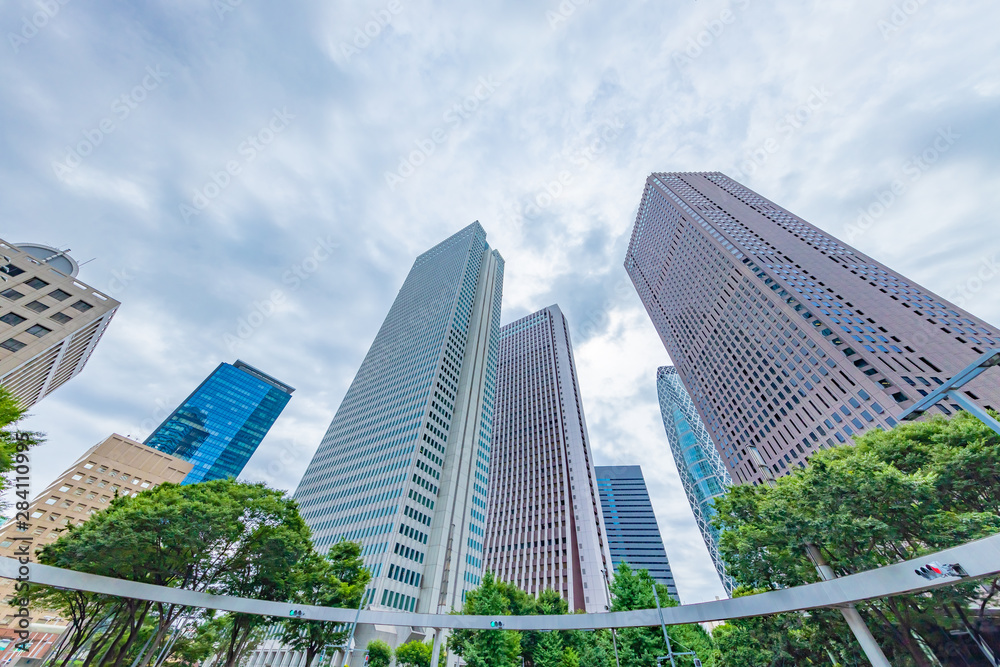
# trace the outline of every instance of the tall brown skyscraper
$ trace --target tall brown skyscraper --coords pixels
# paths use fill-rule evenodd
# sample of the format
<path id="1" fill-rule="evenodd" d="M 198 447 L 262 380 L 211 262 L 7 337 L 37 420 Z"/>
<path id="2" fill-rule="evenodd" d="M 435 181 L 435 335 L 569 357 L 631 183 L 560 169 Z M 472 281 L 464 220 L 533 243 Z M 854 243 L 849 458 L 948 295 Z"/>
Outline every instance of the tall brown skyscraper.
<path id="1" fill-rule="evenodd" d="M 611 566 L 598 488 L 580 394 L 567 321 L 558 306 L 553 305 L 501 328 L 497 394 L 493 434 L 486 544 L 486 570 L 534 595 L 549 587 L 562 595 L 571 609 L 604 612 L 608 601 L 603 572 Z"/>
<path id="2" fill-rule="evenodd" d="M 734 481 L 757 483 L 804 463 L 816 449 L 850 441 L 850 437 L 873 427 L 892 428 L 901 412 L 991 348 L 1000 348 L 999 330 L 718 172 L 656 173 L 648 177 L 624 265 Z M 984 407 L 1000 408 L 1000 371 L 992 368 L 962 389 L 971 400 Z M 959 407 L 945 402 L 936 409 L 950 415 Z"/>

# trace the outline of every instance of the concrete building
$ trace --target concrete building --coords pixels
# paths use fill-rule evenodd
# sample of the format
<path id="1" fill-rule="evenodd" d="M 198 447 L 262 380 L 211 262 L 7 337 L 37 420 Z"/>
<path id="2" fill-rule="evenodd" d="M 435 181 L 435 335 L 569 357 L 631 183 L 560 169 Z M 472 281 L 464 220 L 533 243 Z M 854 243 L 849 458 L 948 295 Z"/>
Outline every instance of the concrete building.
<path id="1" fill-rule="evenodd" d="M 657 390 L 662 419 L 672 454 L 687 498 L 716 570 L 727 593 L 731 596 L 735 585 L 731 577 L 727 574 L 725 565 L 719 553 L 719 531 L 710 524 L 715 512 L 712 501 L 717 497 L 723 495 L 732 483 L 730 476 L 675 368 L 671 367 L 660 367 L 657 372 Z"/>
<path id="2" fill-rule="evenodd" d="M 93 514 L 106 508 L 116 494 L 124 496 L 136 494 L 165 482 L 180 483 L 192 468 L 192 464 L 115 434 L 88 450 L 61 475 L 32 500 L 27 511 L 28 521 L 9 521 L 0 528 L 0 556 L 15 558 L 27 555 L 34 561 L 34 551 L 55 540 L 67 526 L 84 522 Z M 58 628 L 69 624 L 58 612 L 32 608 L 29 630 L 46 636 L 37 641 L 51 641 Z M 13 580 L 0 580 L 0 598 L 5 602 L 0 608 L 0 639 L 8 637 L 17 629 L 16 609 L 7 605 L 14 593 Z M 11 486 L 15 492 L 22 482 L 15 476 Z"/>
<path id="3" fill-rule="evenodd" d="M 567 321 L 558 306 L 553 305 L 501 328 L 497 399 L 493 434 L 486 550 L 486 567 L 504 581 L 511 582 L 534 596 L 549 588 L 559 592 L 572 610 L 605 611 L 609 602 L 603 574 L 611 561 L 607 548 L 600 502 Z"/>
<path id="4" fill-rule="evenodd" d="M 718 172 L 655 173 L 648 177 L 624 265 L 734 482 L 759 483 L 805 463 L 816 449 L 835 446 L 871 428 L 892 428 L 902 412 L 989 349 L 1000 347 L 1000 332 L 992 326 Z M 990 369 L 962 389 L 970 399 L 984 407 L 1000 408 L 1000 370 Z M 939 410 L 950 415 L 959 407 L 941 403 Z"/>
<path id="5" fill-rule="evenodd" d="M 677 589 L 640 466 L 597 466 L 595 470 L 611 556 L 612 572 L 624 561 L 632 570 L 646 569 L 654 580 L 666 586 L 671 596 L 679 601 Z"/>
<path id="6" fill-rule="evenodd" d="M 183 483 L 188 484 L 238 476 L 290 399 L 295 389 L 237 359 L 236 364 L 221 363 L 199 386 L 143 443 L 148 446 L 193 463 L 194 467 Z"/>
<path id="7" fill-rule="evenodd" d="M 0 240 L 0 384 L 17 398 L 22 408 L 27 409 L 81 372 L 120 304 L 110 297 L 77 280 L 79 266 L 66 252 L 38 244 L 13 244 Z"/>
<path id="8" fill-rule="evenodd" d="M 479 584 L 483 567 L 493 410 L 496 390 L 503 269 L 503 258 L 486 243 L 486 232 L 477 221 L 418 257 L 412 267 L 304 475 L 295 494 L 303 516 L 313 531 L 315 544 L 322 551 L 343 538 L 362 542 L 364 560 L 374 575 L 366 595 L 373 608 L 436 613 L 462 608 L 465 593 Z M 409 629 L 361 627 L 357 638 L 359 647 L 377 635 L 395 645 L 409 639 Z M 361 665 L 362 655 L 355 652 L 352 664 Z"/>

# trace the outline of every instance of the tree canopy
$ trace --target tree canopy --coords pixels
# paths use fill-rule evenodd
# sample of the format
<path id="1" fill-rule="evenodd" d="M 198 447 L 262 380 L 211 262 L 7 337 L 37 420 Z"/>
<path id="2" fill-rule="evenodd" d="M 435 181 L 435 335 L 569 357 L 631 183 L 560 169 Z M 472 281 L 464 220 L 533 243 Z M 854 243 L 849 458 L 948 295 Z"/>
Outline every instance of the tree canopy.
<path id="1" fill-rule="evenodd" d="M 30 457 L 27 450 L 45 441 L 41 433 L 17 429 L 17 425 L 26 415 L 26 411 L 21 408 L 17 399 L 5 387 L 0 387 L 0 494 L 12 487 L 7 478 L 9 473 L 20 468 L 26 478 L 30 468 Z M 28 487 L 24 486 L 15 492 L 17 509 L 21 511 L 26 510 L 30 501 Z M 6 504 L 0 504 L 0 509 L 6 509 Z"/>
<path id="2" fill-rule="evenodd" d="M 357 556 L 357 547 L 341 546 L 322 568 L 312 552 L 309 529 L 299 515 L 296 503 L 281 492 L 256 484 L 219 480 L 190 485 L 163 484 L 133 496 L 116 497 L 107 508 L 83 523 L 71 526 L 59 539 L 39 550 L 40 563 L 139 582 L 259 599 L 289 601 L 300 595 L 316 594 L 356 601 L 358 581 L 368 581 Z M 182 607 L 138 600 L 109 598 L 79 592 L 46 590 L 44 602 L 66 611 L 78 626 L 92 633 L 83 667 L 112 665 L 119 667 L 130 657 L 149 617 L 156 618 L 156 630 L 142 667 L 185 611 Z M 225 614 L 219 634 L 224 666 L 232 667 L 251 644 L 259 629 L 275 619 L 244 614 Z M 308 594 L 299 587 L 312 587 Z"/>
<path id="3" fill-rule="evenodd" d="M 748 591 L 770 590 L 818 581 L 815 567 L 806 554 L 804 544 L 815 544 L 839 576 L 879 567 L 997 533 L 1000 528 L 1000 437 L 972 415 L 963 412 L 951 419 L 940 417 L 899 426 L 888 432 L 873 430 L 856 439 L 856 444 L 817 452 L 810 458 L 809 465 L 777 480 L 774 486 L 735 486 L 716 501 L 716 526 L 721 529 L 720 550 L 731 574 Z M 942 655 L 957 650 L 952 630 L 975 629 L 979 621 L 968 617 L 969 607 L 984 609 L 1000 588 L 993 580 L 987 596 L 977 584 L 960 584 L 926 593 L 870 602 L 859 607 L 890 659 L 919 666 L 930 665 L 927 650 Z M 761 639 L 763 627 L 783 622 L 793 644 L 799 636 L 806 645 L 814 645 L 813 660 L 827 659 L 822 642 L 832 642 L 848 653 L 853 643 L 822 632 L 822 625 L 769 619 L 734 623 L 722 631 L 720 645 L 744 632 Z M 829 621 L 846 637 L 846 626 L 833 615 Z M 783 649 L 769 649 L 776 658 Z M 749 648 L 753 642 L 735 642 Z"/>
<path id="4" fill-rule="evenodd" d="M 470 655 L 485 667 L 520 665 L 520 658 L 529 667 L 615 667 L 614 652 L 616 642 L 621 664 L 639 667 L 657 667 L 656 658 L 667 654 L 661 628 L 619 629 L 616 640 L 608 630 L 539 632 L 535 631 L 484 630 L 480 631 L 456 630 L 449 638 L 449 648 L 471 665 Z M 567 602 L 555 590 L 543 590 L 536 598 L 509 583 L 497 581 L 492 573 L 487 572 L 479 588 L 469 592 L 462 613 L 477 615 L 505 615 L 564 614 L 568 612 Z M 635 571 L 623 563 L 616 572 L 610 588 L 614 599 L 612 611 L 636 610 L 656 607 L 653 592 L 654 581 L 646 570 Z M 675 651 L 696 651 L 705 665 L 712 665 L 713 651 L 711 639 L 700 626 L 671 626 L 669 633 L 672 641 L 676 640 Z M 674 606 L 678 603 L 670 598 L 665 586 L 658 587 L 663 606 Z M 677 657 L 677 665 L 694 665 L 691 656 Z"/>

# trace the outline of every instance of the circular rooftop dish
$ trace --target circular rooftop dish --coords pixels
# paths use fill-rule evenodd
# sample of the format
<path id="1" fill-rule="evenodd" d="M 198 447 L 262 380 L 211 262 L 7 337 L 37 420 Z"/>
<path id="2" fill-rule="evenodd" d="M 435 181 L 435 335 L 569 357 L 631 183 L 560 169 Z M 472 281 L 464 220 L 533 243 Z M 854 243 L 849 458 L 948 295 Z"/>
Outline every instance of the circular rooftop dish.
<path id="1" fill-rule="evenodd" d="M 79 269 L 79 265 L 65 252 L 52 247 L 40 244 L 30 243 L 24 243 L 22 244 L 14 244 L 17 248 L 39 261 L 47 264 L 54 269 L 69 276 L 73 277 L 77 276 Z"/>

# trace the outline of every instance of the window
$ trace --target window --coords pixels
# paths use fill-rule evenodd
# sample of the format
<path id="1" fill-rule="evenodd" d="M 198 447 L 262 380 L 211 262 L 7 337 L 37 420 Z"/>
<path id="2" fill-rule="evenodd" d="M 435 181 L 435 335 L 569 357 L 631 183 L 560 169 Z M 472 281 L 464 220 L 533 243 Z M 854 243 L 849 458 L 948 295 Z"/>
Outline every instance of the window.
<path id="1" fill-rule="evenodd" d="M 13 277 L 24 273 L 24 270 L 17 266 L 13 264 L 7 264 L 0 268 L 0 273 L 2 273 Z"/>
<path id="2" fill-rule="evenodd" d="M 48 306 L 36 300 L 30 303 L 26 304 L 25 307 L 35 312 L 40 313 L 48 309 Z"/>
<path id="3" fill-rule="evenodd" d="M 72 296 L 67 292 L 61 289 L 55 289 L 47 295 L 59 301 L 63 301 Z"/>
<path id="4" fill-rule="evenodd" d="M 31 334 L 37 337 L 41 337 L 51 332 L 51 330 L 43 326 L 37 324 L 32 326 L 27 329 L 27 333 Z"/>
<path id="5" fill-rule="evenodd" d="M 53 505 L 57 503 L 58 499 L 54 497 L 51 497 L 44 502 L 48 505 Z"/>
<path id="6" fill-rule="evenodd" d="M 2 348 L 14 352 L 18 351 L 27 345 L 13 338 L 11 338 L 0 344 L 0 348 Z"/>
<path id="7" fill-rule="evenodd" d="M 1 291 L 0 295 L 10 300 L 16 300 L 23 297 L 24 294 L 12 288 Z"/>
<path id="8" fill-rule="evenodd" d="M 93 307 L 92 305 L 82 300 L 80 300 L 75 303 L 71 306 L 81 312 L 85 312 Z"/>
<path id="9" fill-rule="evenodd" d="M 58 312 L 50 316 L 50 320 L 51 319 L 61 324 L 64 324 L 72 320 L 72 317 L 65 314 L 66 313 Z"/>
<path id="10" fill-rule="evenodd" d="M 40 289 L 50 284 L 41 279 L 36 277 L 32 277 L 32 278 L 26 281 L 25 284 L 35 289 Z"/>
<path id="11" fill-rule="evenodd" d="M 15 326 L 25 321 L 27 319 L 15 313 L 11 312 L 0 316 L 0 321 L 12 326 Z"/>

